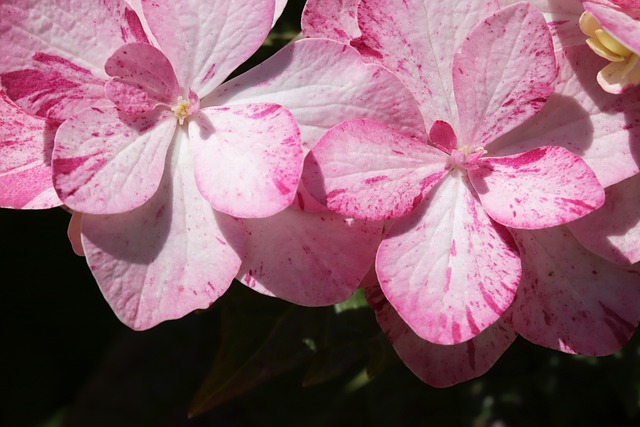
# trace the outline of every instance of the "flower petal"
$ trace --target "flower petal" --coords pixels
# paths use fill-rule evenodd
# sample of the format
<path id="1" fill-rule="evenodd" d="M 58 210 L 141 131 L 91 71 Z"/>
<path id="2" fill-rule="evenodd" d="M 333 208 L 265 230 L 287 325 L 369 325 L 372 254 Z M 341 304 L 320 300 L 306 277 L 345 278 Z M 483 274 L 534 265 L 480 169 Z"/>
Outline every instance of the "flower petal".
<path id="1" fill-rule="evenodd" d="M 270 216 L 290 205 L 294 198 L 302 170 L 303 160 L 297 125 L 289 112 L 276 104 L 251 104 L 247 105 L 204 109 L 189 125 L 189 135 L 193 148 L 197 184 L 202 194 L 216 209 L 234 216 L 251 218 Z"/>
<path id="2" fill-rule="evenodd" d="M 639 5 L 638 0 L 597 0 L 601 3 L 609 3 L 622 8 L 640 8 L 640 3 Z M 588 1 L 594 2 L 594 0 L 590 0 Z"/>
<path id="3" fill-rule="evenodd" d="M 302 15 L 301 23 L 302 31 L 305 37 L 314 38 L 327 38 L 347 44 L 354 38 L 358 37 L 360 34 L 357 21 L 357 11 L 360 0 L 344 0 L 340 1 L 332 0 L 308 0 L 305 5 Z"/>
<path id="4" fill-rule="evenodd" d="M 518 155 L 484 159 L 484 167 L 469 172 L 469 178 L 475 189 L 485 210 L 495 221 L 510 227 L 530 229 L 543 228 L 567 223 L 588 214 L 601 206 L 604 202 L 604 190 L 593 172 L 581 158 L 560 147 L 542 147 Z"/>
<path id="5" fill-rule="evenodd" d="M 104 87 L 106 80 L 96 77 L 89 71 L 59 57 L 36 53 L 32 58 L 30 68 L 4 73 L 0 77 L 1 82 L 9 97 L 25 110 L 32 114 L 60 123 L 75 114 L 94 105 L 109 103 L 105 98 Z"/>
<path id="6" fill-rule="evenodd" d="M 544 18 L 533 6 L 523 2 L 500 10 L 479 24 L 468 36 L 455 56 L 453 63 L 453 82 L 460 120 L 459 140 L 470 148 L 485 147 L 498 137 L 526 121 L 541 109 L 554 89 L 553 85 L 557 72 L 552 40 Z"/>
<path id="7" fill-rule="evenodd" d="M 225 83 L 209 97 L 201 101 L 201 107 L 214 105 L 268 102 L 282 105 L 292 113 L 299 125 L 305 150 L 309 150 L 328 129 L 346 120 L 355 119 L 367 119 L 386 124 L 408 135 L 426 138 L 423 122 L 414 99 L 403 84 L 388 71 L 376 66 L 364 63 L 357 51 L 343 44 L 324 39 L 304 39 L 286 46 L 270 58 L 246 73 Z"/>
<path id="8" fill-rule="evenodd" d="M 206 308 L 226 291 L 237 272 L 245 252 L 246 231 L 240 221 L 214 211 L 200 195 L 194 181 L 194 175 L 185 135 L 172 148 L 172 153 L 158 191 L 146 204 L 132 211 L 114 215 L 83 215 L 82 236 L 88 263 L 106 299 L 120 320 L 134 329 L 147 329 L 163 321 L 181 317 L 198 308 Z"/>
<path id="9" fill-rule="evenodd" d="M 82 245 L 82 239 L 81 235 L 82 225 L 82 220 L 83 214 L 78 212 L 72 212 L 72 216 L 71 216 L 67 230 L 67 236 L 72 247 L 74 253 L 79 256 L 85 256 L 84 249 Z"/>
<path id="10" fill-rule="evenodd" d="M 252 55 L 261 45 L 270 30 L 274 18 L 275 0 L 177 0 L 161 2 L 153 0 L 143 0 L 142 4 L 145 17 L 161 49 L 173 65 L 178 80 L 183 89 L 190 88 L 201 98 L 209 93 L 226 79 L 230 73 Z"/>
<path id="11" fill-rule="evenodd" d="M 304 183 L 312 196 L 332 210 L 349 217 L 377 220 L 404 216 L 417 206 L 424 196 L 449 171 L 448 156 L 437 149 L 427 145 L 423 140 L 406 136 L 387 126 L 374 122 L 357 120 L 345 122 L 331 129 L 319 141 L 305 160 Z"/>
<path id="12" fill-rule="evenodd" d="M 621 62 L 613 62 L 607 65 L 598 72 L 597 77 L 597 81 L 604 90 L 610 93 L 617 95 L 631 91 L 640 84 L 640 60 L 636 58 L 631 62 L 628 60 Z"/>
<path id="13" fill-rule="evenodd" d="M 429 131 L 429 136 L 430 142 L 444 152 L 450 155 L 453 151 L 457 149 L 458 145 L 457 137 L 451 125 L 444 121 L 436 120 L 431 127 Z"/>
<path id="14" fill-rule="evenodd" d="M 105 0 L 94 4 L 77 0 L 63 2 L 51 0 L 3 0 L 0 10 L 3 19 L 0 35 L 0 59 L 4 70 L 24 69 L 25 61 L 37 52 L 62 58 L 73 62 L 78 61 L 76 65 L 86 68 L 100 77 L 106 77 L 102 70 L 105 62 L 115 49 L 125 43 L 136 42 L 146 42 L 147 38 L 143 30 L 138 17 L 132 8 L 124 0 Z"/>
<path id="15" fill-rule="evenodd" d="M 640 55 L 640 3 L 636 2 L 628 2 L 624 4 L 615 4 L 609 1 L 590 1 L 586 0 L 582 2 L 585 10 L 592 14 L 604 29 L 618 41 L 631 50 Z"/>
<path id="16" fill-rule="evenodd" d="M 399 356 L 407 367 L 419 378 L 426 383 L 435 387 L 448 387 L 477 377 L 487 372 L 516 338 L 517 334 L 500 320 L 472 339 L 463 343 L 452 345 L 444 345 L 434 344 L 422 339 L 412 331 L 387 301 L 378 287 L 368 287 L 365 294 L 369 303 L 374 311 L 378 322 Z"/>
<path id="17" fill-rule="evenodd" d="M 567 225 L 581 244 L 594 253 L 612 262 L 624 265 L 634 264 L 640 261 L 640 173 L 635 176 L 607 188 L 604 206 L 583 218 Z"/>
<path id="18" fill-rule="evenodd" d="M 581 15 L 584 11 L 581 0 L 526 0 L 534 6 L 544 15 L 553 38 L 555 49 L 578 45 L 584 45 L 586 38 L 580 29 L 578 22 Z M 499 0 L 502 7 L 520 2 L 521 0 Z"/>
<path id="19" fill-rule="evenodd" d="M 166 152 L 175 132 L 176 122 L 171 112 L 156 110 L 144 115 L 130 116 L 118 111 L 115 107 L 99 108 L 95 107 L 86 110 L 66 121 L 61 125 L 56 135 L 56 144 L 53 154 L 54 185 L 60 197 L 71 209 L 86 213 L 102 214 L 129 211 L 144 203 L 156 192 L 164 167 Z"/>
<path id="20" fill-rule="evenodd" d="M 606 187 L 638 173 L 640 162 L 640 92 L 637 88 L 627 94 L 616 96 L 604 92 L 593 77 L 607 62 L 591 52 L 586 45 L 557 52 L 560 71 L 556 86 L 556 90 L 540 113 L 491 145 L 492 154 L 501 156 L 525 152 L 541 146 L 552 145 L 561 146 L 578 155 L 593 169 L 602 185 Z"/>
<path id="21" fill-rule="evenodd" d="M 126 44 L 119 49 L 105 62 L 105 72 L 113 78 L 105 85 L 105 91 L 108 98 L 118 106 L 118 108 L 130 114 L 137 114 L 149 112 L 159 104 L 174 105 L 181 94 L 179 85 L 172 67 L 168 60 L 160 50 L 148 44 L 142 43 Z M 185 98 L 189 95 L 185 93 Z"/>
<path id="22" fill-rule="evenodd" d="M 382 226 L 381 222 L 352 221 L 332 213 L 311 214 L 291 208 L 269 218 L 245 220 L 250 235 L 247 258 L 243 262 L 238 277 L 241 282 L 258 292 L 306 306 L 318 306 L 334 304 L 347 299 L 356 289 L 374 261 L 376 251 L 381 238 Z"/>
<path id="23" fill-rule="evenodd" d="M 275 0 L 275 7 L 273 20 L 272 27 L 274 26 L 276 22 L 282 14 L 287 4 L 288 0 Z"/>
<path id="24" fill-rule="evenodd" d="M 620 349 L 628 342 L 640 320 L 640 307 L 637 303 L 640 298 L 640 272 L 637 268 L 619 267 L 592 254 L 582 247 L 564 226 L 533 231 L 518 230 L 513 232 L 522 257 L 523 275 L 516 297 L 509 311 L 510 322 L 518 333 L 533 343 L 568 353 L 598 356 L 610 354 Z"/>
<path id="25" fill-rule="evenodd" d="M 395 221 L 378 251 L 376 268 L 383 292 L 399 314 L 418 336 L 436 344 L 458 344 L 474 337 L 496 321 L 511 303 L 520 277 L 520 262 L 515 244 L 505 228 L 491 220 L 485 213 L 460 171 L 455 170 L 460 176 L 448 176 L 429 195 L 422 204 L 408 216 Z"/>
<path id="26" fill-rule="evenodd" d="M 497 0 L 481 0 L 477 1 L 459 0 L 438 1 L 420 0 L 389 1 L 385 0 L 362 0 L 358 10 L 358 20 L 363 36 L 352 43 L 368 61 L 383 65 L 395 73 L 411 91 L 418 101 L 428 130 L 436 119 L 450 123 L 457 131 L 458 125 L 456 104 L 453 94 L 452 70 L 453 56 L 469 33 L 482 18 L 499 9 Z"/>
<path id="27" fill-rule="evenodd" d="M 28 114 L 15 105 L 4 93 L 0 90 L 0 189 L 0 207 L 19 209 L 44 209 L 54 207 L 62 204 L 55 192 L 52 181 L 50 161 L 56 128 L 54 124 L 45 119 Z"/>
<path id="28" fill-rule="evenodd" d="M 0 27 L 0 61 L 2 65 L 0 78 L 8 96 L 30 113 L 61 121 L 104 98 L 103 85 L 106 78 L 103 68 L 105 61 L 115 49 L 127 42 L 147 42 L 147 38 L 136 14 L 124 0 L 106 0 L 95 4 L 76 0 L 64 2 L 49 0 L 5 0 L 0 5 L 0 14 L 3 18 Z"/>

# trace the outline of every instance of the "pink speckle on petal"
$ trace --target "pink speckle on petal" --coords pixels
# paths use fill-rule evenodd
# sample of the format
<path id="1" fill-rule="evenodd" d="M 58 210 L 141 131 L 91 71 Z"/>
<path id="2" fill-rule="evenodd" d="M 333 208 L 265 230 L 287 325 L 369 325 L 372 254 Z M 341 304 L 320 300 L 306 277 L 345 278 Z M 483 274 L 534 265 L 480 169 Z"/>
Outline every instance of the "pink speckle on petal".
<path id="1" fill-rule="evenodd" d="M 471 331 L 475 334 L 481 333 L 480 332 L 480 330 L 476 324 L 472 313 L 469 307 L 467 307 L 465 311 L 466 311 L 466 319 L 468 324 L 469 324 Z"/>
<path id="2" fill-rule="evenodd" d="M 207 71 L 201 80 L 201 83 L 204 83 L 209 80 L 215 75 L 216 69 L 216 65 L 215 63 L 211 65 L 211 66 Z"/>
<path id="3" fill-rule="evenodd" d="M 374 176 L 376 177 L 372 177 L 365 179 L 364 183 L 369 185 L 372 184 L 382 181 L 389 178 L 386 176 Z"/>
<path id="4" fill-rule="evenodd" d="M 276 178 L 275 180 L 274 178 L 274 183 L 276 187 L 281 194 L 287 194 L 291 191 L 289 186 L 281 180 Z"/>
<path id="5" fill-rule="evenodd" d="M 544 150 L 530 150 L 520 155 L 507 158 L 496 158 L 492 159 L 492 163 L 502 164 L 510 166 L 514 168 L 521 168 L 528 164 L 534 163 L 539 160 L 543 158 L 546 154 Z"/>
<path id="6" fill-rule="evenodd" d="M 78 87 L 78 83 L 73 82 L 65 79 L 58 74 L 47 73 L 37 70 L 22 70 L 4 74 L 1 76 L 2 84 L 7 88 L 6 92 L 9 97 L 14 100 L 18 100 L 31 95 L 44 93 L 51 94 Z"/>
<path id="7" fill-rule="evenodd" d="M 480 289 L 481 288 L 482 292 L 482 296 L 484 300 L 491 309 L 492 310 L 497 314 L 502 314 L 503 310 L 501 310 L 499 306 L 496 304 L 492 296 L 492 295 L 485 291 L 481 284 L 479 284 Z"/>
<path id="8" fill-rule="evenodd" d="M 326 199 L 329 200 L 334 198 L 341 194 L 346 192 L 348 190 L 344 189 L 336 189 L 330 192 L 326 195 Z"/>
<path id="9" fill-rule="evenodd" d="M 41 52 L 36 52 L 32 59 L 38 62 L 45 64 L 54 64 L 61 65 L 70 69 L 76 72 L 87 74 L 92 74 L 89 70 L 83 68 L 70 61 L 55 55 L 51 55 Z"/>
<path id="10" fill-rule="evenodd" d="M 379 59 L 383 58 L 383 54 L 376 50 L 365 44 L 359 39 L 355 39 L 351 41 L 351 45 L 360 51 L 363 55 Z"/>
<path id="11" fill-rule="evenodd" d="M 256 111 L 252 114 L 251 113 L 250 118 L 257 120 L 263 119 L 277 111 L 279 111 L 281 107 L 278 107 L 280 106 L 273 104 L 271 104 L 267 106 Z"/>
<path id="12" fill-rule="evenodd" d="M 147 36 L 136 12 L 130 8 L 126 8 L 124 14 L 126 22 L 127 20 L 128 28 L 136 41 L 141 42 L 148 42 Z"/>
<path id="13" fill-rule="evenodd" d="M 561 201 L 564 202 L 566 209 L 571 211 L 572 210 L 576 210 L 580 212 L 584 211 L 585 210 L 589 211 L 594 209 L 595 206 L 590 205 L 581 200 L 572 199 L 564 198 L 560 198 Z"/>
<path id="14" fill-rule="evenodd" d="M 558 20 L 556 21 L 551 21 L 547 23 L 550 29 L 555 30 L 560 26 L 570 21 L 566 20 Z"/>
<path id="15" fill-rule="evenodd" d="M 452 328 L 452 335 L 453 339 L 457 342 L 460 341 L 461 335 L 461 333 L 460 324 L 454 321 L 453 321 L 451 326 Z"/>
<path id="16" fill-rule="evenodd" d="M 305 204 L 303 196 L 301 192 L 297 192 L 296 195 L 296 199 L 301 210 L 304 210 Z"/>
<path id="17" fill-rule="evenodd" d="M 451 272 L 451 267 L 447 267 L 446 274 L 446 279 L 445 286 L 443 290 L 445 293 L 449 292 L 450 288 L 451 279 L 451 275 L 452 271 Z"/>
<path id="18" fill-rule="evenodd" d="M 474 343 L 471 340 L 467 342 L 467 352 L 468 356 L 469 364 L 472 370 L 476 369 L 475 351 L 475 347 Z"/>
<path id="19" fill-rule="evenodd" d="M 71 173 L 80 167 L 93 156 L 84 156 L 82 157 L 67 158 L 53 159 L 53 166 L 57 173 L 67 175 Z"/>

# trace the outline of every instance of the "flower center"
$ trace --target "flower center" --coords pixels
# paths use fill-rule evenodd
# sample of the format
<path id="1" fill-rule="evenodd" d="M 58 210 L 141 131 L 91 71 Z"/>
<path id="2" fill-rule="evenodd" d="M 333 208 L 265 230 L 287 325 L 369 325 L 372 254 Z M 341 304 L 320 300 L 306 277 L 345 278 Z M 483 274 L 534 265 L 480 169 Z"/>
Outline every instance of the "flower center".
<path id="1" fill-rule="evenodd" d="M 595 17 L 586 11 L 581 16 L 579 22 L 580 28 L 585 35 L 589 36 L 586 42 L 593 51 L 600 56 L 612 62 L 623 62 L 627 61 L 626 69 L 630 70 L 638 61 L 638 55 L 622 44 L 606 31 L 602 27 Z"/>
<path id="2" fill-rule="evenodd" d="M 462 169 L 469 170 L 474 170 L 479 168 L 479 159 L 488 152 L 482 147 L 476 148 L 473 152 L 469 152 L 469 147 L 465 145 L 458 149 L 452 150 L 451 155 L 451 159 L 454 165 Z"/>
<path id="3" fill-rule="evenodd" d="M 189 110 L 190 104 L 188 100 L 183 99 L 180 95 L 177 100 L 177 104 L 171 108 L 178 120 L 180 125 L 184 125 L 184 121 L 189 115 Z"/>

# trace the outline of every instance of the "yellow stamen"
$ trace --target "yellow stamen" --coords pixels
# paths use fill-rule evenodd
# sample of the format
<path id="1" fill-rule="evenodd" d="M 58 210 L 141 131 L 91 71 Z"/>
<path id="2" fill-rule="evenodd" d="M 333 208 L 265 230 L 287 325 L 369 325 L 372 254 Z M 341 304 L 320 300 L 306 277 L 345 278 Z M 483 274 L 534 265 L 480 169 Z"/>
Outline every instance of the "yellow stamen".
<path id="1" fill-rule="evenodd" d="M 579 25 L 582 32 L 586 35 L 590 37 L 595 37 L 595 31 L 602 28 L 597 20 L 589 12 L 584 12 L 581 16 L 579 20 Z"/>
<path id="2" fill-rule="evenodd" d="M 612 62 L 622 62 L 626 59 L 624 57 L 617 55 L 608 49 L 599 41 L 597 37 L 593 37 L 586 40 L 586 42 L 591 49 L 599 56 Z"/>
<path id="3" fill-rule="evenodd" d="M 178 119 L 180 125 L 184 125 L 184 121 L 189 115 L 189 107 L 190 105 L 188 100 L 184 100 L 182 96 L 179 96 L 177 100 L 177 104 L 170 109 L 174 112 L 174 114 Z"/>
<path id="4" fill-rule="evenodd" d="M 624 46 L 603 29 L 597 29 L 596 32 L 596 36 L 603 46 L 604 46 L 612 52 L 620 56 L 625 57 L 629 56 L 633 52 Z"/>
<path id="5" fill-rule="evenodd" d="M 593 15 L 588 12 L 584 12 L 581 16 L 579 22 L 580 28 L 585 35 L 590 37 L 585 41 L 593 51 L 600 56 L 612 62 L 623 62 L 628 59 L 633 52 L 617 40 L 603 28 Z"/>

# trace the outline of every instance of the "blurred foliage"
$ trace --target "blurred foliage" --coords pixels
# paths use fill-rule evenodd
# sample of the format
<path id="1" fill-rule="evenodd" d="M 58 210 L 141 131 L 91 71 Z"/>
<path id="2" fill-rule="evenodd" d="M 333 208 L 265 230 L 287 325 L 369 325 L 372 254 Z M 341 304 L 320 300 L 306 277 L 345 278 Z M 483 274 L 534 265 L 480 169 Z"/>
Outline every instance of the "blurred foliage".
<path id="1" fill-rule="evenodd" d="M 406 369 L 380 331 L 360 292 L 338 307 L 302 308 L 254 293 L 237 283 L 210 309 L 136 333 L 119 323 L 102 297 L 83 259 L 73 254 L 65 236 L 68 214 L 57 209 L 43 212 L 17 212 L 0 209 L 0 222 L 5 232 L 0 248 L 6 271 L 2 304 L 2 383 L 6 391 L 0 413 L 0 425 L 12 427 L 97 427 L 312 426 L 471 426 L 475 427 L 584 426 L 640 426 L 640 339 L 636 336 L 623 351 L 605 358 L 576 357 L 541 348 L 519 338 L 489 373 L 478 379 L 446 389 L 436 389 L 423 384 Z M 299 32 L 299 18 L 304 1 L 292 0 L 263 48 L 237 72 L 245 71 L 271 55 Z"/>

